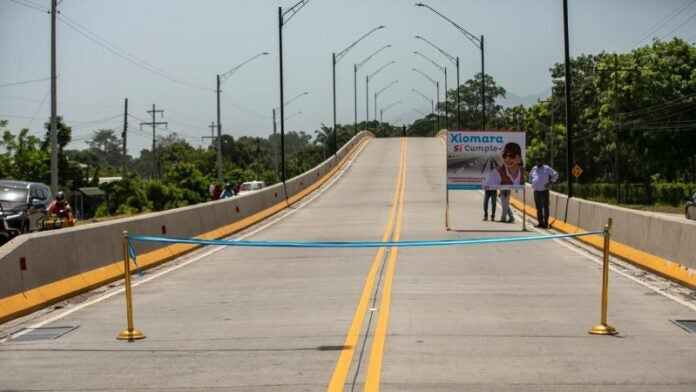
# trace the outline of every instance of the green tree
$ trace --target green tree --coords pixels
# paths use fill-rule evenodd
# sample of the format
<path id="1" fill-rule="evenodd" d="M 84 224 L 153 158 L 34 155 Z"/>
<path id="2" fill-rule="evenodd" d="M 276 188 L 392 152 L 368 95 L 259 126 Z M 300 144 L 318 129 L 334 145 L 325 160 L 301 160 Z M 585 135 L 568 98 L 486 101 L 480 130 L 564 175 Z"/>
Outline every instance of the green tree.
<path id="1" fill-rule="evenodd" d="M 87 142 L 92 152 L 99 157 L 99 164 L 102 166 L 107 166 L 120 167 L 122 163 L 122 145 L 114 130 L 101 129 L 94 132 L 92 137 Z"/>
<path id="2" fill-rule="evenodd" d="M 480 129 L 482 120 L 481 79 L 481 73 L 477 73 L 474 78 L 468 80 L 457 88 L 447 91 L 446 97 L 448 101 L 448 107 L 449 117 L 443 127 L 457 127 L 457 94 L 459 94 L 460 105 L 459 107 L 460 111 L 462 128 Z M 495 102 L 498 97 L 505 97 L 506 91 L 503 87 L 497 85 L 492 76 L 486 74 L 485 79 L 486 113 L 487 120 L 496 118 L 502 114 L 503 107 Z M 444 102 L 438 102 L 437 107 L 444 113 L 445 106 Z"/>
<path id="3" fill-rule="evenodd" d="M 29 135 L 29 130 L 25 128 L 20 131 L 18 135 L 13 135 L 10 130 L 4 128 L 1 147 L 5 148 L 6 152 L 0 155 L 0 177 L 28 181 L 45 182 L 46 176 L 49 176 L 48 155 L 46 150 L 41 149 L 41 141 L 37 137 Z M 7 121 L 0 123 L 3 128 L 7 126 Z"/>
<path id="4" fill-rule="evenodd" d="M 193 164 L 184 162 L 179 162 L 172 165 L 168 170 L 163 179 L 165 183 L 171 184 L 182 193 L 178 195 L 182 200 L 184 205 L 200 203 L 208 200 L 208 187 L 211 181 L 209 177 L 204 176 Z M 183 204 L 181 203 L 176 203 L 175 197 L 172 197 L 172 201 L 176 204 Z"/>

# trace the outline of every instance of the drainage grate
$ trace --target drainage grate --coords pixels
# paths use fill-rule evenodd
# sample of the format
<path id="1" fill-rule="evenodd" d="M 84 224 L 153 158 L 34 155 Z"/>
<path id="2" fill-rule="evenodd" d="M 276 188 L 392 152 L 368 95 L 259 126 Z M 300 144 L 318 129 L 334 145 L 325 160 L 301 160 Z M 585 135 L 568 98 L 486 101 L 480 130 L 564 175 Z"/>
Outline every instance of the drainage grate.
<path id="1" fill-rule="evenodd" d="M 696 320 L 674 320 L 673 322 L 680 327 L 688 332 L 692 333 L 696 333 Z"/>
<path id="2" fill-rule="evenodd" d="M 25 341 L 48 340 L 56 339 L 61 336 L 77 328 L 77 326 L 63 326 L 59 327 L 31 328 L 25 328 L 13 334 L 10 339 L 13 341 Z"/>

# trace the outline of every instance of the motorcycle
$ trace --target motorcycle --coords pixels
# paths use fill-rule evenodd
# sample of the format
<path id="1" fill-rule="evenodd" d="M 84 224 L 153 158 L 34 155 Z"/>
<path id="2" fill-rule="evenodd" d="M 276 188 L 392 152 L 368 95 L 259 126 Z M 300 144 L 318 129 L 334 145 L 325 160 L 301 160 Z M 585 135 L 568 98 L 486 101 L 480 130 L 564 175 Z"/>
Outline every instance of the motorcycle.
<path id="1" fill-rule="evenodd" d="M 69 208 L 66 210 L 60 210 L 58 214 L 54 214 L 48 213 L 37 221 L 37 225 L 40 231 L 51 230 L 75 226 L 75 220 L 72 215 Z"/>

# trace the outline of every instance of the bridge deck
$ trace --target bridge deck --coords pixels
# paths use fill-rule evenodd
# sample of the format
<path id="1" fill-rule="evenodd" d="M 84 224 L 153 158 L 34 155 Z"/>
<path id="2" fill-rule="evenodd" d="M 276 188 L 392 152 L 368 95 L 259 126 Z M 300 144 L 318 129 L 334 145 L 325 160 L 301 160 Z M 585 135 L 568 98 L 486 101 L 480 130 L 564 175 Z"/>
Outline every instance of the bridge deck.
<path id="1" fill-rule="evenodd" d="M 588 328 L 599 322 L 601 273 L 597 255 L 563 241 L 545 241 L 428 248 L 370 249 L 205 248 L 134 279 L 135 324 L 148 338 L 130 343 L 114 339 L 125 326 L 124 299 L 120 285 L 65 302 L 62 309 L 38 313 L 3 326 L 4 332 L 37 325 L 44 327 L 71 326 L 79 327 L 53 340 L 13 340 L 0 343 L 0 390 L 81 390 L 291 391 L 348 390 L 419 391 L 696 391 L 696 336 L 678 327 L 671 320 L 696 319 L 696 307 L 660 295 L 649 287 L 614 272 L 610 273 L 609 322 L 621 332 L 617 337 L 588 335 Z M 335 181 L 301 204 L 237 236 L 250 240 L 317 241 L 411 240 L 525 236 L 539 232 L 522 232 L 519 217 L 515 224 L 481 221 L 482 194 L 470 191 L 450 192 L 452 231 L 444 230 L 444 161 L 442 141 L 434 139 L 373 139 Z"/>

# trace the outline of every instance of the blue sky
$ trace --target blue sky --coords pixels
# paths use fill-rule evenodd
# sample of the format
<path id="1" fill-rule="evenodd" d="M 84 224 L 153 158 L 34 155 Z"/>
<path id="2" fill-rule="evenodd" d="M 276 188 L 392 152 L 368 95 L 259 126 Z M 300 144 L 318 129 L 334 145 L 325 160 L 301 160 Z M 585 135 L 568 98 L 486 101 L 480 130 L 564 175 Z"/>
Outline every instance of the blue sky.
<path id="1" fill-rule="evenodd" d="M 129 152 L 136 155 L 151 144 L 151 130 L 139 124 L 151 120 L 147 112 L 155 103 L 165 114 L 156 120 L 170 123 L 157 134 L 177 133 L 195 146 L 203 144 L 201 137 L 211 134 L 208 125 L 216 119 L 215 78 L 263 51 L 270 52 L 243 66 L 222 84 L 222 131 L 233 136 L 266 136 L 272 132 L 271 112 L 279 103 L 278 7 L 289 8 L 299 1 L 246 0 L 62 0 L 59 5 L 58 40 L 58 111 L 73 128 L 74 141 L 68 148 L 82 148 L 95 129 L 123 129 L 123 98 L 129 98 Z M 340 52 L 375 27 L 386 25 L 362 40 L 337 63 L 337 123 L 354 122 L 353 66 L 385 45 L 392 45 L 367 62 L 358 74 L 358 120 L 365 119 L 365 75 L 394 60 L 370 81 L 370 119 L 374 118 L 373 93 L 391 84 L 379 97 L 378 109 L 393 105 L 384 114 L 384 121 L 406 125 L 430 110 L 429 103 L 412 89 L 435 98 L 435 87 L 412 67 L 440 81 L 442 96 L 444 89 L 444 74 L 426 59 L 412 53 L 418 51 L 448 69 L 448 84 L 451 89 L 457 80 L 454 65 L 428 44 L 413 37 L 419 34 L 451 55 L 460 57 L 460 76 L 462 83 L 480 71 L 480 50 L 448 22 L 426 8 L 414 6 L 415 0 L 310 0 L 283 27 L 285 100 L 308 91 L 286 108 L 286 131 L 304 131 L 311 134 L 323 124 L 332 125 L 331 54 Z M 549 67 L 563 59 L 562 0 L 430 0 L 424 2 L 476 36 L 484 35 L 486 70 L 508 92 L 523 96 L 537 94 L 550 87 Z M 50 0 L 0 0 L 0 119 L 8 119 L 13 132 L 28 126 L 32 134 L 43 134 L 42 126 L 50 114 L 50 16 L 42 10 L 50 8 Z M 569 0 L 571 56 L 602 52 L 625 52 L 648 43 L 655 37 L 665 40 L 677 35 L 693 43 L 696 39 L 696 0 Z"/>

